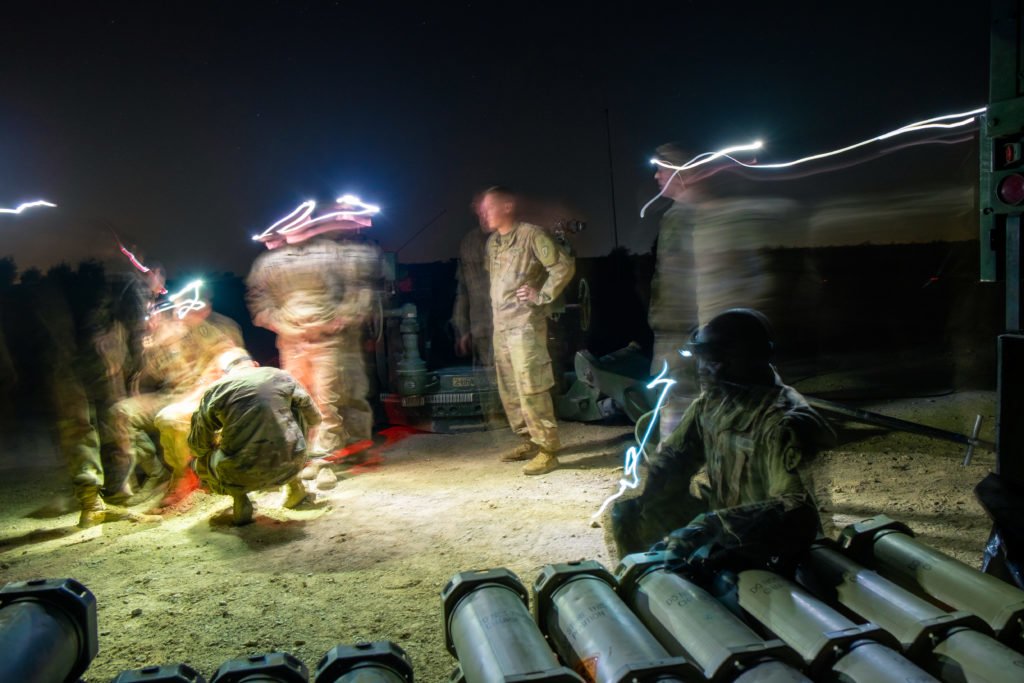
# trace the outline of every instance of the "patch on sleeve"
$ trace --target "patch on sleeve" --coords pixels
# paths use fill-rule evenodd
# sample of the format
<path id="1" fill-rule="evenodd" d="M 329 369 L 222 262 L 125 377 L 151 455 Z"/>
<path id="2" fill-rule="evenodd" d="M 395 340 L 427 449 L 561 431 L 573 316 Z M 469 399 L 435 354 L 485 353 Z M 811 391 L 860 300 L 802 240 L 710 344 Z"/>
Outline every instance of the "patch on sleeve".
<path id="1" fill-rule="evenodd" d="M 538 232 L 534 242 L 534 252 L 540 262 L 546 267 L 550 267 L 555 264 L 558 258 L 557 250 L 551 239 L 544 232 Z"/>

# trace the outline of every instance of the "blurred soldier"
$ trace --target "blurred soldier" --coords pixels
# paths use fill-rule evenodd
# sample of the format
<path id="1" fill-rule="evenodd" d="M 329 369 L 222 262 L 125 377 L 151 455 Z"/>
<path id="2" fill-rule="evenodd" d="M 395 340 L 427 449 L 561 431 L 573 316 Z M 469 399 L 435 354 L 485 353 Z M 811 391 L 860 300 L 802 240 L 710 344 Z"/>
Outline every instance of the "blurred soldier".
<path id="1" fill-rule="evenodd" d="M 820 447 L 832 441 L 832 430 L 797 391 L 783 384 L 770 363 L 773 341 L 765 317 L 751 309 L 732 309 L 715 317 L 696 332 L 686 348 L 696 356 L 702 393 L 689 407 L 681 422 L 652 458 L 643 492 L 638 497 L 616 503 L 612 512 L 612 529 L 620 556 L 645 550 L 673 530 L 690 523 L 690 529 L 701 527 L 703 518 L 691 522 L 698 514 L 713 510 L 719 527 L 739 535 L 742 527 L 752 528 L 748 521 L 765 511 L 764 502 L 776 502 L 781 513 L 790 513 L 804 521 L 811 520 L 810 537 L 819 523 L 806 468 Z M 691 494 L 691 479 L 703 467 L 710 485 L 702 488 L 699 500 Z"/>
<path id="2" fill-rule="evenodd" d="M 183 500 L 198 486 L 198 480 L 188 465 L 192 455 L 186 444 L 191 415 L 205 388 L 219 377 L 215 360 L 224 351 L 244 347 L 239 326 L 233 320 L 213 312 L 205 302 L 195 299 L 192 304 L 184 304 L 150 315 L 150 333 L 144 341 L 143 364 L 139 385 L 144 390 L 115 404 L 112 417 L 118 449 L 148 476 L 141 491 L 128 502 L 136 504 L 150 497 L 166 482 L 166 492 L 157 507 L 169 507 Z M 153 434 L 158 436 L 162 459 L 158 457 Z"/>
<path id="3" fill-rule="evenodd" d="M 452 318 L 456 336 L 456 353 L 460 356 L 466 356 L 472 353 L 473 366 L 484 367 L 493 367 L 493 353 L 492 346 L 493 328 L 488 275 L 486 265 L 486 246 L 490 231 L 480 212 L 481 197 L 477 197 L 471 205 L 478 221 L 478 227 L 467 232 L 460 244 L 457 272 L 457 289 Z"/>
<path id="4" fill-rule="evenodd" d="M 529 475 L 543 474 L 558 468 L 557 453 L 560 443 L 550 391 L 554 384 L 551 361 L 547 347 L 547 322 L 546 307 L 557 298 L 574 275 L 574 260 L 539 226 L 515 221 L 515 197 L 505 188 L 491 188 L 485 192 L 481 201 L 481 213 L 488 228 L 494 231 L 487 243 L 487 257 L 494 330 L 494 351 L 499 393 L 512 430 L 524 440 L 522 444 L 502 457 L 503 461 L 531 460 L 522 470 Z"/>
<path id="5" fill-rule="evenodd" d="M 80 265 L 77 273 L 57 268 L 49 273 L 36 309 L 52 343 L 47 364 L 51 374 L 60 447 L 69 467 L 75 496 L 79 501 L 81 512 L 78 525 L 82 528 L 125 517 L 125 510 L 107 508 L 101 495 L 114 503 L 125 503 L 133 492 L 123 473 L 129 469 L 115 447 L 116 440 L 110 420 L 111 407 L 126 396 L 128 376 L 138 361 L 140 331 L 147 302 L 163 287 L 163 272 L 156 268 L 143 276 L 126 280 L 105 275 L 101 264 L 87 262 Z"/>
<path id="6" fill-rule="evenodd" d="M 233 496 L 233 521 L 237 526 L 253 522 L 253 508 L 247 494 L 251 491 L 286 484 L 284 507 L 293 508 L 305 500 L 306 492 L 297 475 L 308 458 L 306 437 L 309 429 L 320 423 L 320 415 L 306 391 L 287 372 L 271 367 L 259 368 L 242 349 L 223 353 L 217 362 L 224 376 L 206 390 L 192 419 L 187 442 L 197 455 L 195 468 L 203 482 L 212 492 Z"/>
<path id="7" fill-rule="evenodd" d="M 363 349 L 363 327 L 374 309 L 376 294 L 374 287 L 379 276 L 379 250 L 370 243 L 347 239 L 339 242 L 319 235 L 348 231 L 371 224 L 363 215 L 356 223 L 340 204 L 337 220 L 321 217 L 279 233 L 269 231 L 261 237 L 269 251 L 257 258 L 247 279 L 249 308 L 255 324 L 276 333 L 281 367 L 303 385 L 312 397 L 323 418 L 310 447 L 311 456 L 320 457 L 372 436 L 373 414 L 368 400 L 369 384 Z"/>
<path id="8" fill-rule="evenodd" d="M 652 282 L 648 322 L 654 334 L 654 342 L 651 375 L 659 374 L 667 362 L 670 376 L 678 382 L 661 410 L 659 428 L 662 439 L 666 438 L 680 421 L 685 410 L 699 392 L 695 382 L 690 378 L 679 352 L 687 342 L 691 331 L 698 323 L 697 276 L 694 243 L 695 204 L 700 198 L 697 188 L 686 180 L 685 173 L 658 165 L 655 178 L 663 195 L 673 202 L 661 218 L 657 241 L 655 270 Z M 681 167 L 690 157 L 675 145 L 667 144 L 657 148 L 655 160 Z"/>

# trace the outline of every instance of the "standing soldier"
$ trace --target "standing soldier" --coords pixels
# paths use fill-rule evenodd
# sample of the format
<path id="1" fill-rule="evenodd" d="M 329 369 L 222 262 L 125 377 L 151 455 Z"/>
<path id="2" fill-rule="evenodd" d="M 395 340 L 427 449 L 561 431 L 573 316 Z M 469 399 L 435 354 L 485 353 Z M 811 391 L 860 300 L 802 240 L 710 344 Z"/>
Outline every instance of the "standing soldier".
<path id="1" fill-rule="evenodd" d="M 337 212 L 310 219 L 314 204 L 309 202 L 291 215 L 299 218 L 291 222 L 280 221 L 257 238 L 270 250 L 256 260 L 247 279 L 249 308 L 255 324 L 276 333 L 281 368 L 305 386 L 323 417 L 312 443 L 309 454 L 318 458 L 372 436 L 373 414 L 368 400 L 369 384 L 363 352 L 363 326 L 373 310 L 376 294 L 374 287 L 379 273 L 379 251 L 370 243 L 353 240 L 336 241 L 325 235 L 370 226 L 370 219 L 361 213 L 366 210 L 341 199 Z"/>
<path id="2" fill-rule="evenodd" d="M 162 271 L 153 270 L 144 277 L 125 281 L 105 275 L 100 264 L 85 262 L 75 274 L 68 269 L 54 269 L 46 277 L 37 311 L 52 343 L 47 358 L 56 410 L 60 449 L 69 466 L 74 492 L 81 509 L 78 526 L 85 528 L 124 517 L 125 510 L 110 510 L 104 502 L 125 503 L 133 492 L 125 474 L 130 468 L 119 459 L 110 411 L 127 394 L 127 377 L 137 356 L 136 344 L 147 301 L 163 288 Z"/>
<path id="3" fill-rule="evenodd" d="M 466 233 L 460 244 L 457 272 L 457 288 L 452 318 L 456 336 L 456 353 L 461 356 L 472 355 L 473 365 L 479 367 L 493 367 L 493 328 L 488 276 L 486 264 L 486 246 L 490 231 L 480 212 L 481 197 L 476 197 L 472 205 L 479 226 Z"/>
<path id="4" fill-rule="evenodd" d="M 499 392 L 511 429 L 525 441 L 503 457 L 503 461 L 532 460 L 522 469 L 526 475 L 544 474 L 558 468 L 557 452 L 560 444 L 550 391 L 554 384 L 551 360 L 547 347 L 547 306 L 559 296 L 574 274 L 574 262 L 541 227 L 515 220 L 515 198 L 507 189 L 495 187 L 484 192 L 480 207 L 485 224 L 494 232 L 487 242 L 487 267 L 489 272 L 494 331 L 493 345 Z"/>
<path id="5" fill-rule="evenodd" d="M 698 323 L 697 274 L 694 243 L 695 204 L 699 197 L 697 189 L 673 169 L 658 165 L 655 177 L 662 194 L 673 202 L 661 217 L 656 249 L 655 273 L 652 280 L 648 322 L 654 334 L 654 344 L 651 374 L 656 376 L 662 372 L 664 364 L 668 363 L 669 373 L 677 382 L 672 394 L 662 407 L 659 419 L 659 431 L 662 439 L 666 438 L 678 424 L 687 407 L 699 393 L 698 387 L 685 368 L 679 352 L 688 341 L 690 332 Z M 672 143 L 657 147 L 655 159 L 674 166 L 684 165 L 690 158 Z"/>

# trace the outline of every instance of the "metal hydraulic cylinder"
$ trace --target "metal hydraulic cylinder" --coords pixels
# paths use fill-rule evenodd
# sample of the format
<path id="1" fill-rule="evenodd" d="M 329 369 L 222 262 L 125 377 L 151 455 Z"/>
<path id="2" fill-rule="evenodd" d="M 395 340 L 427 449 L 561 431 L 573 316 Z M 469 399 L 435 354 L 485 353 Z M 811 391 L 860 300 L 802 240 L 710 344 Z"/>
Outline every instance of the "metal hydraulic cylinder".
<path id="1" fill-rule="evenodd" d="M 664 567 L 664 552 L 648 552 L 626 556 L 616 571 L 619 594 L 639 618 L 670 654 L 682 656 L 697 664 L 706 679 L 713 681 L 757 681 L 765 683 L 810 683 L 796 667 L 803 666 L 796 654 L 780 640 L 765 641 L 708 593 L 682 576 Z"/>
<path id="2" fill-rule="evenodd" d="M 738 574 L 738 597 L 740 606 L 793 649 L 804 659 L 813 678 L 838 676 L 840 680 L 850 683 L 894 683 L 938 681 L 933 677 L 898 653 L 899 643 L 893 637 L 872 624 L 857 625 L 788 580 L 764 570 L 746 570 Z"/>
<path id="3" fill-rule="evenodd" d="M 847 554 L 856 561 L 876 570 L 883 576 L 942 605 L 976 614 L 992 629 L 998 639 L 1017 650 L 1024 650 L 1024 591 L 974 569 L 917 541 L 909 528 L 882 515 L 845 527 L 840 539 Z"/>
<path id="4" fill-rule="evenodd" d="M 401 647 L 390 641 L 359 642 L 353 645 L 338 645 L 327 652 L 317 665 L 314 683 L 413 683 L 413 668 L 409 657 Z"/>
<path id="5" fill-rule="evenodd" d="M 95 597 L 88 589 L 73 579 L 35 580 L 7 583 L 0 591 L 0 680 L 22 683 L 51 683 L 57 681 L 77 681 L 87 668 L 98 651 L 98 638 Z"/>
<path id="6" fill-rule="evenodd" d="M 216 671 L 210 683 L 308 683 L 308 670 L 302 662 L 289 653 L 277 652 L 235 659 L 224 663 Z"/>
<path id="7" fill-rule="evenodd" d="M 110 683 L 206 683 L 206 679 L 194 669 L 186 664 L 178 663 L 179 664 L 157 665 L 144 667 L 139 669 L 124 671 L 114 678 Z"/>
<path id="8" fill-rule="evenodd" d="M 838 602 L 861 617 L 877 625 L 897 638 L 907 656 L 944 681 L 985 681 L 991 683 L 1013 683 L 1024 677 L 1024 656 L 987 635 L 988 627 L 978 616 L 964 612 L 949 613 L 854 562 L 825 543 L 813 546 L 801 568 L 800 580 L 825 600 Z"/>
<path id="9" fill-rule="evenodd" d="M 441 592 L 446 646 L 449 652 L 459 660 L 462 678 L 468 683 L 493 683 L 522 680 L 579 683 L 582 679 L 566 667 L 561 665 L 528 611 L 528 591 L 515 574 L 503 568 L 480 571 L 460 572 L 450 580 Z"/>
<path id="10" fill-rule="evenodd" d="M 671 656 L 615 592 L 615 578 L 595 560 L 545 566 L 534 585 L 536 617 L 541 630 L 545 632 L 560 656 L 588 681 L 595 683 L 645 682 L 660 681 L 666 683 L 704 680 L 698 670 L 684 658 Z"/>

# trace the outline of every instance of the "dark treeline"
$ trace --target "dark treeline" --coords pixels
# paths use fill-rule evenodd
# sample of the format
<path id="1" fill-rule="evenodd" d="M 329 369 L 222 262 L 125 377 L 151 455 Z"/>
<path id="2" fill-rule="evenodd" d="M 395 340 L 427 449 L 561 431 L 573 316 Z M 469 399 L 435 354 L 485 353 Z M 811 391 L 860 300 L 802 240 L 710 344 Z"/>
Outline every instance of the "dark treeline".
<path id="1" fill-rule="evenodd" d="M 924 362 L 928 367 L 914 379 L 937 386 L 989 388 L 994 384 L 995 337 L 1001 330 L 1003 292 L 1000 285 L 977 282 L 977 242 L 759 250 L 756 261 L 769 287 L 762 305 L 775 325 L 781 366 L 791 368 L 791 375 L 821 372 L 841 362 L 860 363 L 866 376 L 885 375 Z M 58 265 L 45 272 L 32 268 L 19 272 L 13 258 L 0 258 L 0 397 L 4 415 L 26 416 L 50 413 L 51 374 L 46 366 L 47 350 L 54 343 L 36 309 L 47 300 L 40 292 L 55 288 L 63 292 L 74 316 L 84 316 L 109 278 L 126 278 L 126 273 L 107 273 L 98 261 Z M 648 354 L 653 340 L 646 316 L 655 257 L 617 250 L 605 257 L 577 259 L 577 276 L 566 292 L 567 309 L 552 327 L 552 354 L 561 370 L 571 370 L 573 353 L 584 347 L 601 356 L 635 341 Z M 455 262 L 399 265 L 396 280 L 385 284 L 382 309 L 416 303 L 421 328 L 420 351 L 431 369 L 466 363 L 453 353 L 454 338 L 449 324 L 455 284 Z M 245 303 L 245 278 L 229 273 L 206 277 L 204 292 L 216 310 L 240 323 L 248 348 L 261 363 L 276 364 L 273 334 L 252 325 Z M 385 322 L 380 341 L 369 339 L 366 350 L 376 359 L 377 389 L 385 392 L 388 374 L 382 366 L 395 361 L 400 350 L 396 320 Z M 589 290 L 590 328 L 581 330 L 581 296 Z"/>

